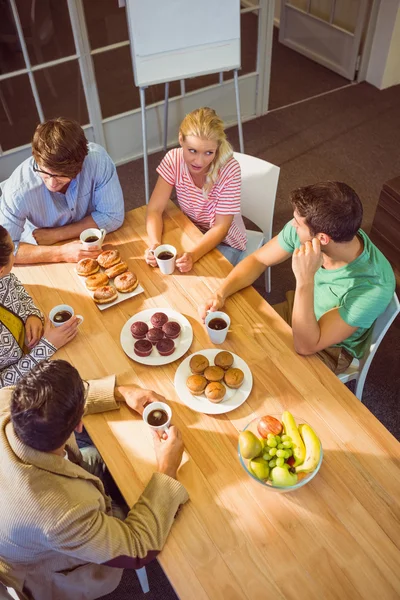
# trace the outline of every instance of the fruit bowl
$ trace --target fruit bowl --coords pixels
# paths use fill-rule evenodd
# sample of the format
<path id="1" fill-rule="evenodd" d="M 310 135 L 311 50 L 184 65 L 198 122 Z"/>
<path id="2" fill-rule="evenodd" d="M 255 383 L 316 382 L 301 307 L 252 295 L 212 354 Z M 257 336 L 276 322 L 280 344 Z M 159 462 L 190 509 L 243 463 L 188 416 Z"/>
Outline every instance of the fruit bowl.
<path id="1" fill-rule="evenodd" d="M 240 462 L 244 469 L 250 477 L 266 488 L 284 493 L 297 490 L 311 481 L 318 472 L 321 466 L 323 458 L 323 450 L 319 438 L 318 441 L 320 454 L 315 467 L 310 473 L 301 473 L 297 474 L 297 482 L 291 485 L 280 485 L 271 481 L 270 479 L 262 479 L 256 476 L 250 466 L 251 460 L 243 457 L 240 449 L 240 445 L 238 442 L 238 453 Z M 254 434 L 259 440 L 263 440 L 264 450 L 268 451 L 266 434 L 262 438 L 257 427 L 261 417 L 257 417 L 248 423 L 242 432 L 249 431 Z M 305 420 L 295 415 L 291 415 L 294 419 L 297 425 L 302 424 L 311 427 Z M 268 415 L 282 422 L 282 415 L 274 414 Z M 260 459 L 263 455 L 263 451 L 259 457 Z M 286 464 L 283 468 L 287 468 Z"/>

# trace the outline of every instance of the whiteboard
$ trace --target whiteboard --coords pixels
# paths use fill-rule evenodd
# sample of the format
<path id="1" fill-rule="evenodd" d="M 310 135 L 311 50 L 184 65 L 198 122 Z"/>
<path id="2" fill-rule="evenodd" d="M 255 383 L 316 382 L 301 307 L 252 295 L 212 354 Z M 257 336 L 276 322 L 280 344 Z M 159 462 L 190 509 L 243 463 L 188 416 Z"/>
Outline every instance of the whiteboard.
<path id="1" fill-rule="evenodd" d="M 240 0 L 166 0 L 126 0 L 126 7 L 135 82 L 136 86 L 140 87 L 212 73 L 240 68 Z"/>

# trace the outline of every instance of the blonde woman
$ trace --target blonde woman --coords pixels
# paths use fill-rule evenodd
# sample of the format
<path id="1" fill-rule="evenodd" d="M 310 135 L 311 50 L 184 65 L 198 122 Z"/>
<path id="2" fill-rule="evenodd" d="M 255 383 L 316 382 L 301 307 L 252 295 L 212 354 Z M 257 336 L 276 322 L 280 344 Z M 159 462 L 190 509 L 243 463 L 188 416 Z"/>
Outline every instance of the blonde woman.
<path id="1" fill-rule="evenodd" d="M 146 226 L 149 242 L 145 255 L 146 263 L 156 267 L 156 262 L 152 251 L 162 243 L 163 215 L 174 186 L 180 208 L 204 234 L 200 242 L 190 251 L 186 251 L 176 259 L 176 267 L 182 272 L 190 272 L 194 263 L 216 246 L 234 266 L 241 259 L 246 247 L 246 231 L 240 212 L 241 173 L 239 164 L 233 157 L 233 150 L 226 137 L 223 122 L 213 110 L 207 107 L 197 109 L 187 115 L 181 124 L 179 132 L 179 147 L 168 152 L 157 169 L 159 176 L 148 206 Z"/>

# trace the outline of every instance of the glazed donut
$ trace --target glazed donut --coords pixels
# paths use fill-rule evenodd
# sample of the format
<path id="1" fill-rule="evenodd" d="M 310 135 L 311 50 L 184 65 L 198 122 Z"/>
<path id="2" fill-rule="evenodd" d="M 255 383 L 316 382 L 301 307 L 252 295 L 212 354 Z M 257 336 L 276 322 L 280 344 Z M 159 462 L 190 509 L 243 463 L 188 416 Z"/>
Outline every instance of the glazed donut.
<path id="1" fill-rule="evenodd" d="M 118 294 L 116 290 L 113 286 L 108 285 L 97 288 L 93 297 L 94 301 L 99 304 L 103 304 L 111 302 L 118 298 Z"/>
<path id="2" fill-rule="evenodd" d="M 79 261 L 76 266 L 76 270 L 78 275 L 86 277 L 95 273 L 99 271 L 99 265 L 97 260 L 89 258 L 84 258 Z"/>
<path id="3" fill-rule="evenodd" d="M 87 288 L 91 291 L 95 291 L 98 288 L 107 285 L 109 281 L 109 279 L 106 274 L 102 272 L 99 272 L 86 278 L 85 283 Z"/>
<path id="4" fill-rule="evenodd" d="M 121 259 L 120 258 L 120 254 L 118 250 L 108 250 L 103 252 L 98 256 L 97 260 L 100 265 L 101 266 L 106 269 L 107 269 L 119 263 Z"/>
<path id="5" fill-rule="evenodd" d="M 135 274 L 129 271 L 128 271 L 120 275 L 117 276 L 114 281 L 114 284 L 117 290 L 122 293 L 128 293 L 132 291 L 137 287 L 139 283 L 137 278 Z"/>
<path id="6" fill-rule="evenodd" d="M 128 270 L 128 266 L 127 263 L 123 262 L 119 262 L 119 263 L 109 268 L 105 271 L 107 275 L 109 278 L 113 278 L 123 273 Z"/>

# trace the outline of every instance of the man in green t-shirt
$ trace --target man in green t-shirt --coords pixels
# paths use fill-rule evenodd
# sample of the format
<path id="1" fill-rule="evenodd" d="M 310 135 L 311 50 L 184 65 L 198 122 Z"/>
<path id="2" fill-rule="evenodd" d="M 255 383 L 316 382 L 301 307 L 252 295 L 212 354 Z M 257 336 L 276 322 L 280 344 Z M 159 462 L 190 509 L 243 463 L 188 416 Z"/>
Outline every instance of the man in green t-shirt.
<path id="1" fill-rule="evenodd" d="M 377 317 L 384 312 L 393 295 L 395 287 L 394 273 L 388 261 L 360 228 L 363 214 L 362 204 L 354 190 L 344 183 L 336 182 L 323 182 L 294 190 L 290 197 L 293 208 L 293 218 L 278 235 L 235 267 L 218 290 L 199 310 L 203 320 L 207 310 L 220 310 L 227 297 L 254 282 L 268 266 L 276 265 L 292 257 L 292 266 L 296 281 L 296 291 L 286 293 L 287 301 L 273 307 L 292 326 L 295 350 L 301 355 L 317 354 L 333 372 L 340 373 L 346 369 L 354 357 L 361 358 L 369 342 L 370 329 Z"/>

